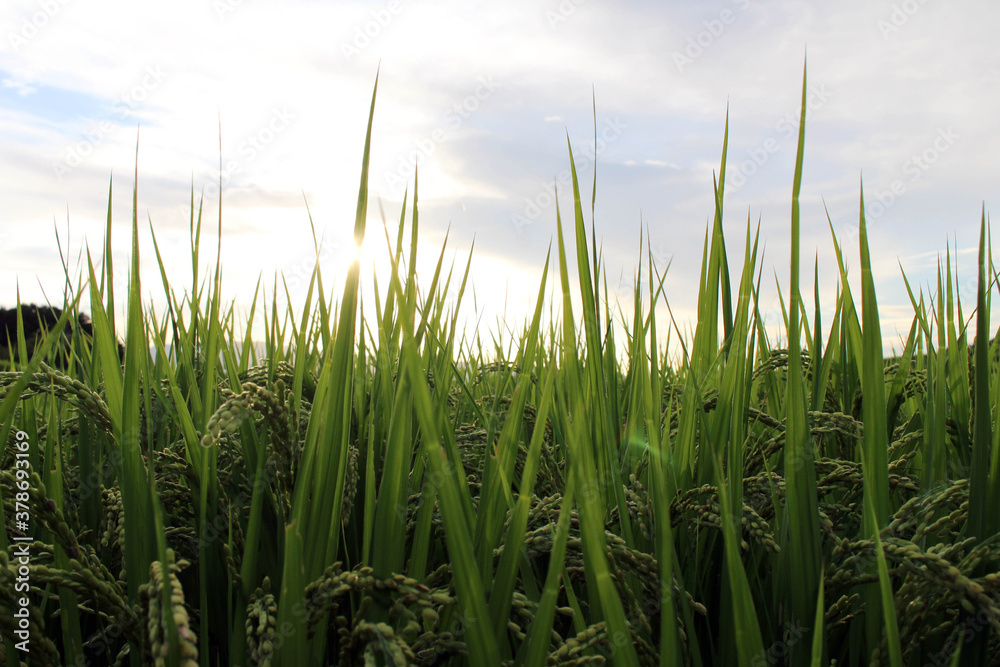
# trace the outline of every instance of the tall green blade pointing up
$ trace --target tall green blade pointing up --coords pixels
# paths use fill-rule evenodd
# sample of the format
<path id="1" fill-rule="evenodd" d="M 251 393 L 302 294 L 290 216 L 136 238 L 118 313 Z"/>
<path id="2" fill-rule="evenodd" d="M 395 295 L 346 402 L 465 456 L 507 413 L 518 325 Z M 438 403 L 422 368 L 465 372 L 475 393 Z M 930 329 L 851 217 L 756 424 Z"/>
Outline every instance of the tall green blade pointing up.
<path id="1" fill-rule="evenodd" d="M 801 360 L 800 323 L 801 297 L 799 284 L 800 214 L 799 198 L 802 178 L 806 113 L 806 74 L 804 69 L 799 134 L 792 196 L 790 297 L 788 333 L 788 380 L 786 400 L 787 420 L 784 459 L 787 493 L 787 543 L 782 546 L 787 575 L 786 599 L 791 605 L 792 621 L 803 627 L 809 627 L 815 611 L 815 599 L 819 587 L 820 569 L 819 521 L 813 445 L 811 441 Z M 804 664 L 809 658 L 810 641 L 802 641 L 793 648 L 793 664 Z"/>

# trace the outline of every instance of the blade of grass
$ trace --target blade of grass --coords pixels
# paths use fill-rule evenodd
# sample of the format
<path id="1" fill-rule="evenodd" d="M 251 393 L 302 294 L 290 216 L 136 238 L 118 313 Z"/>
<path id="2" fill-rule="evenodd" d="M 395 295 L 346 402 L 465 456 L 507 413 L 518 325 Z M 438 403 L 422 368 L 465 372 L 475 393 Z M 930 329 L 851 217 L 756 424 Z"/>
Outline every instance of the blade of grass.
<path id="1" fill-rule="evenodd" d="M 785 403 L 786 417 L 786 442 L 784 450 L 784 466 L 787 494 L 785 517 L 788 523 L 787 544 L 782 546 L 786 577 L 785 594 L 790 606 L 791 620 L 805 626 L 815 609 L 815 599 L 819 587 L 820 569 L 819 519 L 815 469 L 815 455 L 809 427 L 801 356 L 799 320 L 801 297 L 799 282 L 800 212 L 799 198 L 802 178 L 807 100 L 807 80 L 804 66 L 799 133 L 792 197 L 790 278 L 788 320 L 788 379 Z M 802 642 L 791 648 L 794 662 L 804 662 L 808 657 L 808 643 Z"/>
<path id="2" fill-rule="evenodd" d="M 824 623 L 825 619 L 824 588 L 825 579 L 821 578 L 817 596 L 816 611 L 813 632 L 811 662 L 811 667 L 823 667 L 824 643 Z"/>
<path id="3" fill-rule="evenodd" d="M 347 461 L 350 422 L 355 338 L 360 264 L 356 259 L 348 268 L 334 344 L 325 348 L 323 365 L 318 380 L 315 406 L 321 406 L 312 412 L 307 429 L 300 467 L 294 488 L 290 521 L 286 526 L 285 547 L 278 621 L 278 626 L 292 628 L 293 632 L 276 652 L 276 666 L 290 667 L 320 661 L 325 649 L 326 634 L 319 634 L 309 641 L 306 630 L 307 615 L 303 614 L 305 586 L 319 576 L 336 558 Z M 364 240 L 368 199 L 368 177 L 372 129 L 378 80 L 376 76 L 367 128 L 354 232 L 355 247 L 360 248 Z M 323 319 L 324 331 L 329 324 Z"/>
<path id="4" fill-rule="evenodd" d="M 990 476 L 990 457 L 994 439 L 990 400 L 990 360 L 989 355 L 990 339 L 989 324 L 990 314 L 987 296 L 986 249 L 987 242 L 985 209 L 984 205 L 981 221 L 978 258 L 978 272 L 974 366 L 975 414 L 971 461 L 969 496 L 968 534 L 982 541 L 997 534 L 996 505 L 990 505 L 990 499 L 1000 497 L 1000 478 Z M 972 640 L 965 660 L 982 664 L 987 662 L 989 654 L 990 632 L 979 632 Z M 987 563 L 982 563 L 977 569 L 980 576 L 987 573 Z M 1000 413 L 995 417 L 1000 423 Z"/>
<path id="5" fill-rule="evenodd" d="M 861 265 L 863 347 L 860 355 L 863 360 L 861 371 L 862 383 L 864 435 L 861 448 L 864 494 L 863 536 L 874 540 L 889 519 L 888 445 L 884 369 L 878 307 L 876 299 L 868 242 L 862 185 L 861 191 L 859 228 Z M 866 588 L 866 634 L 869 647 L 877 646 L 882 631 L 880 607 L 885 598 L 873 584 Z"/>
<path id="6" fill-rule="evenodd" d="M 878 574 L 878 586 L 881 597 L 882 619 L 884 625 L 889 655 L 889 664 L 893 667 L 902 667 L 903 663 L 900 639 L 891 582 L 882 542 L 879 532 L 875 532 L 874 537 L 876 552 L 876 562 Z M 875 503 L 865 504 L 865 512 L 869 515 L 869 521 L 873 524 L 877 524 L 877 518 L 873 515 L 875 511 Z M 878 646 L 877 642 L 869 646 Z"/>
<path id="7" fill-rule="evenodd" d="M 601 487 L 609 478 L 601 475 L 600 461 L 595 461 L 590 424 L 598 410 L 588 411 L 584 391 L 586 381 L 577 356 L 565 248 L 562 232 L 562 223 L 557 202 L 556 209 L 560 272 L 563 294 L 563 342 L 568 407 L 567 460 L 572 474 L 576 475 L 581 484 L 579 507 L 584 566 L 588 584 L 588 593 L 596 618 L 606 621 L 609 636 L 616 638 L 612 661 L 617 665 L 636 666 L 638 662 L 617 589 L 611 577 L 606 551 L 606 542 Z M 582 274 L 588 274 L 585 240 L 582 235 L 582 213 L 575 168 L 571 167 L 573 175 L 577 238 L 577 256 L 579 269 Z M 585 307 L 584 323 L 592 330 L 595 324 Z M 585 304 L 589 303 L 586 279 L 581 278 Z M 621 483 L 614 481 L 618 493 L 621 493 Z M 593 391 L 600 392 L 602 387 L 591 385 Z M 595 354 L 590 363 L 596 363 L 600 356 Z M 597 478 L 591 477 L 597 469 Z M 573 161 L 570 148 L 571 166 Z"/>

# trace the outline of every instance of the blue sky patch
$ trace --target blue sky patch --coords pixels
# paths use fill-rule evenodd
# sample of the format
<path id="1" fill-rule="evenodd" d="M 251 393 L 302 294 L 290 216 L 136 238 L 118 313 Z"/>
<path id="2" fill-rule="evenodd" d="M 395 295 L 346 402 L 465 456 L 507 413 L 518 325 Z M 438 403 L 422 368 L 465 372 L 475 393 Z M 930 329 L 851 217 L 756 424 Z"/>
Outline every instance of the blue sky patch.
<path id="1" fill-rule="evenodd" d="M 112 109 L 112 101 L 107 99 L 73 90 L 36 83 L 22 83 L 10 77 L 6 72 L 0 71 L 0 106 L 6 110 L 30 114 L 42 120 L 58 124 L 71 123 L 87 120 L 93 120 L 109 114 Z"/>

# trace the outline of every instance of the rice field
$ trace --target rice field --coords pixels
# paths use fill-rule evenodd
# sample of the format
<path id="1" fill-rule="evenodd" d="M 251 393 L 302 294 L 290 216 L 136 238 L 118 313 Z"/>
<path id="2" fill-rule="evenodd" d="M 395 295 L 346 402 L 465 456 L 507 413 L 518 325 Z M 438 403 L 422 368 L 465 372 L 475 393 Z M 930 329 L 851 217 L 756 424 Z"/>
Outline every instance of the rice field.
<path id="1" fill-rule="evenodd" d="M 608 298 L 607 277 L 585 219 L 588 195 L 576 177 L 559 202 L 557 241 L 539 274 L 537 307 L 517 330 L 516 354 L 463 338 L 458 311 L 445 301 L 449 290 L 464 294 L 470 266 L 446 267 L 443 247 L 433 276 L 415 275 L 419 207 L 416 182 L 397 223 L 379 230 L 368 222 L 368 170 L 375 102 L 373 91 L 353 238 L 384 234 L 393 259 L 389 284 L 376 285 L 376 303 L 360 303 L 361 268 L 355 261 L 342 284 L 329 286 L 316 266 L 302 311 L 281 311 L 277 292 L 255 294 L 249 319 L 262 312 L 265 329 L 253 330 L 222 300 L 220 270 L 203 272 L 202 207 L 191 194 L 191 284 L 172 285 L 156 248 L 166 311 L 157 313 L 141 297 L 154 286 L 140 284 L 137 192 L 133 192 L 131 265 L 110 263 L 110 212 L 104 259 L 89 256 L 82 279 L 70 280 L 60 322 L 29 353 L 22 322 L 0 379 L 0 494 L 5 530 L 0 532 L 0 663 L 39 665 L 528 665 L 1000 665 L 1000 374 L 989 325 L 990 299 L 996 284 L 984 211 L 975 303 L 962 303 L 947 253 L 933 286 L 910 285 L 913 322 L 901 356 L 884 359 L 861 193 L 858 248 L 830 241 L 841 271 L 832 321 L 822 321 L 818 286 L 799 267 L 799 202 L 805 141 L 805 78 L 791 210 L 789 274 L 782 290 L 786 347 L 772 346 L 760 314 L 759 234 L 748 226 L 743 239 L 726 239 L 722 227 L 728 128 L 722 146 L 714 219 L 706 237 L 695 331 L 681 340 L 678 323 L 656 319 L 657 305 L 669 302 L 665 272 L 648 251 L 638 258 L 630 322 Z M 559 318 L 543 325 L 549 274 L 558 276 Z M 844 266 L 860 252 L 860 293 L 852 292 Z M 658 342 L 670 334 L 683 348 L 679 362 L 670 362 Z M 129 274 L 127 293 L 113 292 L 115 272 Z M 75 324 L 84 310 L 92 316 L 92 336 Z"/>

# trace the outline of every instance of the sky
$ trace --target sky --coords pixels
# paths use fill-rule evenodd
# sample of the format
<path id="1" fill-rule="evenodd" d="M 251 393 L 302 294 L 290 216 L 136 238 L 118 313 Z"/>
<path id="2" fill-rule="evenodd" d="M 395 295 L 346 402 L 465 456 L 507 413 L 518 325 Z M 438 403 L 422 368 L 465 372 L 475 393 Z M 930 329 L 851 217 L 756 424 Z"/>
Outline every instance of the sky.
<path id="1" fill-rule="evenodd" d="M 427 283 L 447 235 L 446 264 L 462 271 L 472 249 L 471 283 L 461 307 L 470 330 L 518 329 L 534 304 L 549 244 L 555 249 L 556 194 L 565 219 L 573 202 L 566 177 L 571 144 L 586 200 L 597 173 L 595 224 L 612 298 L 630 302 L 642 237 L 660 269 L 668 265 L 665 293 L 682 332 L 694 326 L 703 241 L 714 211 L 713 194 L 728 112 L 729 144 L 724 226 L 736 281 L 748 222 L 760 227 L 763 255 L 761 309 L 771 327 L 781 320 L 776 284 L 788 294 L 791 196 L 804 64 L 808 66 L 806 142 L 801 202 L 803 289 L 811 309 L 813 261 L 817 261 L 823 309 L 831 313 L 838 280 L 830 226 L 843 244 L 852 284 L 860 274 L 857 233 L 862 182 L 885 346 L 900 348 L 914 317 L 902 275 L 926 291 L 947 248 L 958 261 L 959 295 L 974 299 L 979 223 L 998 199 L 1000 56 L 993 38 L 1000 5 L 986 0 L 951 3 L 935 0 L 810 2 L 735 0 L 665 2 L 578 0 L 320 2 L 316 0 L 179 0 L 171 3 L 59 0 L 6 1 L 0 7 L 0 303 L 61 301 L 65 281 L 59 246 L 78 277 L 88 249 L 99 262 L 111 195 L 113 261 L 124 284 L 131 246 L 132 191 L 137 167 L 142 289 L 147 302 L 162 309 L 163 291 L 150 233 L 154 231 L 170 282 L 180 292 L 191 282 L 190 199 L 204 197 L 203 261 L 215 253 L 221 182 L 223 294 L 244 313 L 259 282 L 269 298 L 278 275 L 289 285 L 278 301 L 300 307 L 317 257 L 309 221 L 315 224 L 324 276 L 338 276 L 356 255 L 352 235 L 365 132 L 377 72 L 378 84 L 372 143 L 368 232 L 361 254 L 365 274 L 385 275 L 383 214 L 394 234 L 405 191 L 412 201 L 414 162 L 419 166 L 420 235 L 418 273 Z"/>

